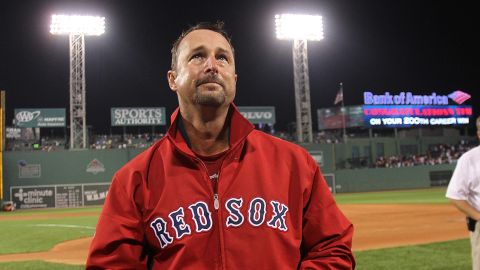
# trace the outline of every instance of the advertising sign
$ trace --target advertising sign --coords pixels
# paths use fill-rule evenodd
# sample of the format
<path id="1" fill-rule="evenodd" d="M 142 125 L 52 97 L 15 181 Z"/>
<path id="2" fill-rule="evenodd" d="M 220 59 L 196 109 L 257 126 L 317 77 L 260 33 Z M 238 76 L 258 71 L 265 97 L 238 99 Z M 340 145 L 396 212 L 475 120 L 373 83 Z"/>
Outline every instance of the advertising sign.
<path id="1" fill-rule="evenodd" d="M 435 92 L 428 94 L 416 94 L 412 92 L 403 92 L 395 93 L 385 92 L 381 94 L 375 94 L 369 91 L 363 92 L 364 102 L 364 106 L 362 107 L 365 125 L 368 127 L 389 127 L 393 128 L 419 126 L 439 126 L 462 125 L 469 124 L 469 119 L 473 113 L 472 105 L 461 105 L 471 97 L 469 94 L 460 90 L 457 90 L 447 95 L 442 95 Z M 452 100 L 454 105 L 449 105 Z"/>
<path id="2" fill-rule="evenodd" d="M 314 150 L 309 151 L 309 152 L 312 157 L 321 168 L 324 164 L 324 162 L 323 151 L 315 150 Z"/>
<path id="3" fill-rule="evenodd" d="M 317 111 L 318 127 L 319 130 L 332 129 L 339 129 L 343 128 L 343 115 L 345 111 L 345 128 L 356 127 L 360 127 L 364 126 L 364 122 L 363 115 L 362 106 L 346 106 L 344 107 L 338 107 L 318 109 Z"/>
<path id="4" fill-rule="evenodd" d="M 20 139 L 21 137 L 21 128 L 6 127 L 5 136 L 8 139 Z"/>
<path id="5" fill-rule="evenodd" d="M 57 208 L 61 208 L 78 207 L 82 206 L 82 186 L 80 185 L 58 185 L 60 186 L 56 186 L 56 206 Z"/>
<path id="6" fill-rule="evenodd" d="M 166 125 L 165 107 L 132 107 L 130 108 L 111 108 L 111 126 L 147 126 Z"/>
<path id="7" fill-rule="evenodd" d="M 44 187 L 39 186 L 37 187 L 11 187 L 11 198 L 16 208 L 20 209 L 41 208 L 55 207 L 55 187 L 44 186 Z"/>
<path id="8" fill-rule="evenodd" d="M 363 106 L 365 125 L 372 127 L 380 126 L 385 127 L 400 127 L 423 126 L 443 126 L 468 124 L 473 112 L 471 106 L 465 105 L 460 106 L 453 105 L 449 106 Z"/>
<path id="9" fill-rule="evenodd" d="M 94 183 L 90 184 L 76 184 L 56 185 L 34 186 L 14 186 L 10 187 L 10 197 L 16 208 L 22 209 L 39 208 L 68 208 L 103 204 L 108 193 L 110 183 Z"/>
<path id="10" fill-rule="evenodd" d="M 18 177 L 21 178 L 40 178 L 41 176 L 41 164 L 29 164 L 24 160 L 19 160 L 18 163 L 18 169 L 19 173 Z"/>
<path id="11" fill-rule="evenodd" d="M 16 127 L 26 128 L 47 127 L 66 127 L 66 110 L 63 108 L 59 108 L 57 109 L 14 109 L 14 118 Z"/>
<path id="12" fill-rule="evenodd" d="M 86 206 L 91 205 L 101 205 L 103 204 L 108 193 L 109 188 L 110 184 L 85 184 L 84 187 L 84 198 L 83 198 L 85 207 Z"/>
<path id="13" fill-rule="evenodd" d="M 101 173 L 105 172 L 105 167 L 103 163 L 98 160 L 98 159 L 95 158 L 91 161 L 90 161 L 86 167 L 86 172 L 91 173 L 95 175 L 99 173 Z"/>
<path id="14" fill-rule="evenodd" d="M 256 106 L 239 106 L 238 108 L 241 114 L 246 118 L 253 124 L 275 124 L 276 120 L 275 113 L 275 107 L 271 106 L 262 107 Z"/>

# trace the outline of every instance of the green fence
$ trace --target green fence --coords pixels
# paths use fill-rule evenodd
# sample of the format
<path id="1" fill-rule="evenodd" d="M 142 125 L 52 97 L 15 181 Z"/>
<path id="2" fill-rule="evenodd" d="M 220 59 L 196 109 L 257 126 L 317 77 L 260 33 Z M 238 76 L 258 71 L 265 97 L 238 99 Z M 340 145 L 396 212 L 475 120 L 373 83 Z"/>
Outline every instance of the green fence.
<path id="1" fill-rule="evenodd" d="M 425 165 L 408 167 L 392 168 L 349 169 L 335 171 L 335 175 L 336 193 L 352 192 L 376 191 L 385 190 L 403 189 L 426 188 L 440 186 L 446 186 L 456 165 L 452 164 L 446 164 L 444 165 Z"/>
<path id="2" fill-rule="evenodd" d="M 54 197 L 71 196 L 79 196 L 83 198 L 101 196 L 93 191 L 95 184 L 108 185 L 114 173 L 129 160 L 146 149 L 110 149 L 106 150 L 61 151 L 45 152 L 41 151 L 19 152 L 4 152 L 3 162 L 4 174 L 4 184 L 3 188 L 5 200 L 14 200 L 10 193 L 14 190 L 17 197 L 37 193 L 53 194 Z M 358 168 L 352 167 L 352 161 L 359 157 L 369 160 L 370 164 L 382 153 L 386 156 L 399 154 L 399 149 L 412 149 L 418 153 L 424 153 L 430 145 L 442 143 L 441 138 L 403 139 L 383 138 L 373 139 L 352 139 L 346 144 L 306 144 L 300 145 L 308 150 L 317 161 L 326 177 L 332 191 L 341 192 L 357 192 L 381 190 L 423 188 L 434 186 L 447 185 L 455 166 L 454 164 L 429 166 L 419 166 L 395 168 Z M 105 186 L 98 186 L 97 192 L 105 192 Z M 451 144 L 461 138 L 449 138 Z M 350 167 L 344 164 L 349 163 Z M 405 145 L 410 147 L 401 147 Z"/>
<path id="3" fill-rule="evenodd" d="M 112 149 L 110 150 L 59 151 L 46 152 L 40 151 L 19 152 L 21 151 L 4 152 L 3 167 L 4 165 L 4 200 L 13 200 L 10 194 L 11 187 L 28 187 L 43 186 L 84 184 L 103 183 L 109 183 L 114 173 L 129 160 L 145 149 Z"/>

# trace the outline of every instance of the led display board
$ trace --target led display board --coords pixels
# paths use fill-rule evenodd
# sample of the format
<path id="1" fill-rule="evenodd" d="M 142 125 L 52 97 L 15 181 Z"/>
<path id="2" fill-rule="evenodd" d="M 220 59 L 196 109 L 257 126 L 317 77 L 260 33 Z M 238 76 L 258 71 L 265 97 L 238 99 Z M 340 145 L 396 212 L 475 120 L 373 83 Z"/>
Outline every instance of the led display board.
<path id="1" fill-rule="evenodd" d="M 364 125 L 363 113 L 362 106 L 346 106 L 344 107 L 323 108 L 317 110 L 318 130 L 335 129 L 339 129 L 343 128 L 344 124 L 343 122 L 345 121 L 345 128 L 356 127 L 363 127 Z"/>
<path id="2" fill-rule="evenodd" d="M 460 90 L 456 90 L 448 95 L 443 95 L 433 92 L 430 94 L 417 94 L 410 92 L 400 92 L 396 94 L 385 92 L 382 94 L 375 94 L 368 91 L 363 94 L 365 106 L 362 106 L 364 122 L 367 127 L 389 127 L 394 128 L 420 126 L 452 126 L 469 124 L 473 113 L 472 105 L 461 105 L 472 96 Z M 452 100 L 456 105 L 450 104 Z"/>

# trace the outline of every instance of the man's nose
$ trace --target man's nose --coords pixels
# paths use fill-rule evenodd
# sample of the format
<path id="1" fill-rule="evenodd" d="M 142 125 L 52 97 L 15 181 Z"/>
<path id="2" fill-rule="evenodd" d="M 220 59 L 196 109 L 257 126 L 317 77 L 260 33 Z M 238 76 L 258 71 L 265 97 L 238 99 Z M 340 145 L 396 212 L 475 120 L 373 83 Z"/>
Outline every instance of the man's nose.
<path id="1" fill-rule="evenodd" d="M 205 73 L 209 73 L 213 72 L 214 73 L 218 73 L 218 65 L 217 60 L 215 56 L 210 56 L 206 59 L 205 64 Z"/>

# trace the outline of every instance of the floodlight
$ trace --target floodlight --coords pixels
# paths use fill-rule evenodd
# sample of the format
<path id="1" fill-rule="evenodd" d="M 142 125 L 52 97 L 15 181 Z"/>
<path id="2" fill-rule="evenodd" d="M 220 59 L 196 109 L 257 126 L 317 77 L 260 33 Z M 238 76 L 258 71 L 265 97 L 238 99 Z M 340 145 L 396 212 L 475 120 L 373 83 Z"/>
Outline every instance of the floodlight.
<path id="1" fill-rule="evenodd" d="M 70 15 L 52 15 L 52 19 L 50 27 L 50 33 L 54 35 L 68 35 L 70 47 L 70 149 L 83 149 L 87 148 L 86 102 L 85 62 L 85 36 L 99 36 L 105 32 L 105 17 Z"/>
<path id="2" fill-rule="evenodd" d="M 313 142 L 312 122 L 310 98 L 310 92 L 308 66 L 308 54 L 307 45 L 308 41 L 318 41 L 324 39 L 322 17 L 318 15 L 280 14 L 282 15 L 275 15 L 276 33 L 277 38 L 281 40 L 293 40 L 293 52 L 294 80 L 296 111 L 296 130 L 298 142 Z"/>
<path id="3" fill-rule="evenodd" d="M 105 17 L 91 16 L 67 15 L 52 15 L 52 19 L 50 29 L 50 33 L 56 35 L 68 35 L 72 34 L 77 35 L 92 35 L 99 36 L 105 32 Z"/>
<path id="4" fill-rule="evenodd" d="M 275 15 L 276 33 L 277 38 L 282 40 L 286 39 L 291 40 L 320 40 L 324 38 L 323 29 L 322 16 L 316 15 L 285 14 Z"/>

